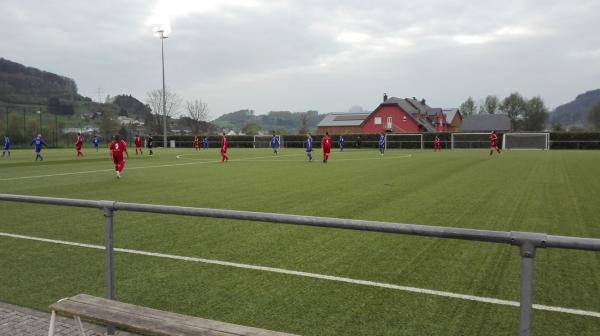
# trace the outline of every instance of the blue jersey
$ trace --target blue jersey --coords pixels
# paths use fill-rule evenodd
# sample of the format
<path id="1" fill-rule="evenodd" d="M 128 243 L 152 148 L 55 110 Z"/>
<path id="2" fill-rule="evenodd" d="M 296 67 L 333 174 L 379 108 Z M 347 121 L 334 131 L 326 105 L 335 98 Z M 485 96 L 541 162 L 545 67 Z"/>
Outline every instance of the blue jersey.
<path id="1" fill-rule="evenodd" d="M 274 136 L 273 136 L 271 140 L 271 147 L 274 148 L 274 149 L 279 147 L 279 141 L 278 137 Z"/>
<path id="2" fill-rule="evenodd" d="M 203 145 L 204 143 L 205 148 L 208 148 L 208 139 L 205 137 L 202 141 Z"/>
<path id="3" fill-rule="evenodd" d="M 344 139 L 341 135 L 338 141 L 340 147 L 341 145 L 343 148 L 345 140 Z"/>
<path id="4" fill-rule="evenodd" d="M 379 147 L 381 148 L 385 146 L 385 137 L 384 135 L 380 135 L 379 142 Z"/>
<path id="5" fill-rule="evenodd" d="M 37 137 L 32 140 L 31 144 L 35 146 L 35 151 L 40 153 L 42 146 L 47 146 L 47 144 L 41 137 Z"/>
<path id="6" fill-rule="evenodd" d="M 313 140 L 311 136 L 308 136 L 306 142 L 306 150 L 307 152 L 311 152 L 313 149 Z"/>
<path id="7" fill-rule="evenodd" d="M 11 145 L 11 141 L 9 137 L 7 136 L 5 136 L 4 139 L 4 150 L 6 150 L 10 149 Z"/>
<path id="8" fill-rule="evenodd" d="M 93 145 L 97 147 L 99 144 L 99 139 L 96 137 L 94 137 L 92 141 L 92 143 L 95 144 Z"/>

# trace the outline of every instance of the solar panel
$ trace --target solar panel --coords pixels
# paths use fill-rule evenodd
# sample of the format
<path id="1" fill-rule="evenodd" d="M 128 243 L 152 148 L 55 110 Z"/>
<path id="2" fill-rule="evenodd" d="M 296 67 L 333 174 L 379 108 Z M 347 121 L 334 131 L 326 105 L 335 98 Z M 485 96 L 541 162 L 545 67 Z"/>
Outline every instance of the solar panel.
<path id="1" fill-rule="evenodd" d="M 334 121 L 345 121 L 360 120 L 364 120 L 368 115 L 369 114 L 366 114 L 362 115 L 345 115 L 335 116 L 333 120 Z"/>

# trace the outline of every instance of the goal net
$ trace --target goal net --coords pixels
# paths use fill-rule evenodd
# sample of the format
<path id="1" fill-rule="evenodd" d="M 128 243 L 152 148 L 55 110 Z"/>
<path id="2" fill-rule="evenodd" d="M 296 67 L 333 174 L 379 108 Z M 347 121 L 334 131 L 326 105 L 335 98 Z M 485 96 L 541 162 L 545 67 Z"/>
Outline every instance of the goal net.
<path id="1" fill-rule="evenodd" d="M 254 148 L 271 148 L 271 139 L 274 137 L 271 135 L 255 135 L 254 138 Z M 280 135 L 276 135 L 276 139 L 277 137 L 279 141 L 279 148 L 283 148 L 283 140 L 281 136 Z"/>
<path id="2" fill-rule="evenodd" d="M 416 133 L 418 134 L 386 134 L 385 139 L 385 143 L 386 149 L 423 149 L 423 134 Z"/>
<path id="3" fill-rule="evenodd" d="M 535 150 L 533 149 L 542 150 L 549 150 L 549 133 L 505 133 L 503 136 L 503 142 L 502 149 L 512 149 Z"/>
<path id="4" fill-rule="evenodd" d="M 490 133 L 451 133 L 451 149 L 480 149 L 489 148 L 489 139 Z"/>

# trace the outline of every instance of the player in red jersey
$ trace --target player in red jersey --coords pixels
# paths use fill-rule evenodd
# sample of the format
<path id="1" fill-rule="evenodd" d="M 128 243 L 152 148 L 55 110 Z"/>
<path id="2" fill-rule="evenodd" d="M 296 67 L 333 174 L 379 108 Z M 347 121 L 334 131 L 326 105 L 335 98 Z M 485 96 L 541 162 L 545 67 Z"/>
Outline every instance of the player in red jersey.
<path id="1" fill-rule="evenodd" d="M 193 145 L 196 151 L 199 151 L 200 145 L 200 141 L 198 137 L 199 136 L 195 136 L 193 141 Z"/>
<path id="2" fill-rule="evenodd" d="M 221 150 L 222 162 L 228 161 L 227 151 L 228 147 L 228 144 L 226 136 L 224 131 L 221 136 L 221 140 L 220 144 L 221 146 Z"/>
<path id="3" fill-rule="evenodd" d="M 321 143 L 323 152 L 323 163 L 327 163 L 329 156 L 330 153 L 332 140 L 331 139 L 329 136 L 328 132 L 326 132 L 325 136 L 321 139 Z"/>
<path id="4" fill-rule="evenodd" d="M 490 143 L 490 155 L 492 155 L 495 149 L 500 155 L 501 151 L 498 146 L 497 141 L 498 141 L 498 137 L 495 131 L 492 131 L 492 132 L 489 137 Z"/>
<path id="5" fill-rule="evenodd" d="M 434 152 L 437 151 L 441 151 L 441 141 L 439 137 L 439 136 L 436 135 L 434 138 Z"/>
<path id="6" fill-rule="evenodd" d="M 116 134 L 113 141 L 111 143 L 109 148 L 110 150 L 110 154 L 112 158 L 115 165 L 115 170 L 117 178 L 120 178 L 125 165 L 125 160 L 122 153 L 124 153 L 128 156 L 126 145 L 125 141 L 122 140 L 119 134 Z"/>
<path id="7" fill-rule="evenodd" d="M 83 156 L 83 154 L 81 151 L 83 143 L 83 136 L 80 134 L 82 133 L 77 133 L 77 139 L 76 137 L 75 147 L 77 154 L 77 158 L 80 158 L 78 157 Z"/>
<path id="8" fill-rule="evenodd" d="M 138 150 L 140 155 L 143 155 L 142 148 L 142 140 L 138 133 L 137 135 L 136 133 L 134 141 L 135 149 L 135 154 L 138 155 Z"/>

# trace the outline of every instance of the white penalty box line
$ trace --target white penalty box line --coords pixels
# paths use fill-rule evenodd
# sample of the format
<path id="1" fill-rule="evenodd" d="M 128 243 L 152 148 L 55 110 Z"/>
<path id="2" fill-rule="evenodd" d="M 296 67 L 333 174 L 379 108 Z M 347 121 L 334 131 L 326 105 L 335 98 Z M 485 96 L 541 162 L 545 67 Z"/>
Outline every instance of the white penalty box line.
<path id="1" fill-rule="evenodd" d="M 271 267 L 239 263 L 210 259 L 182 256 L 160 253 L 121 248 L 114 248 L 115 252 L 177 260 L 216 265 L 275 273 L 298 276 L 316 279 L 366 286 L 390 289 L 413 293 L 424 294 L 484 303 L 516 307 L 519 307 L 519 302 L 514 301 L 449 292 L 406 286 L 336 276 Z M 104 246 L 43 238 L 0 232 L 0 237 L 4 237 L 49 243 L 86 248 L 101 250 L 105 250 Z M 600 312 L 537 304 L 533 304 L 533 308 L 537 310 L 600 318 Z"/>

